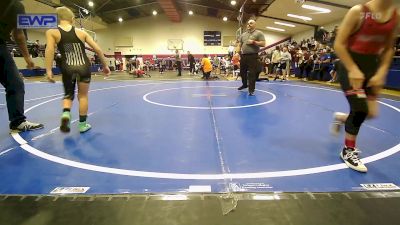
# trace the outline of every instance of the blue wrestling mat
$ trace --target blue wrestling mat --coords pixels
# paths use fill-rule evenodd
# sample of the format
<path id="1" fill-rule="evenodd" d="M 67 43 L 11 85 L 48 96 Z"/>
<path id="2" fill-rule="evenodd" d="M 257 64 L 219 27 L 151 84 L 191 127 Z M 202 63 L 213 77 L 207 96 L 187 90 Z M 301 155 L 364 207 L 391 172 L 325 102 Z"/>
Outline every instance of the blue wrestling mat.
<path id="1" fill-rule="evenodd" d="M 248 96 L 246 91 L 237 91 L 240 82 L 224 81 L 201 82 L 193 81 L 109 81 L 92 83 L 89 100 L 89 122 L 93 128 L 82 135 L 77 129 L 78 107 L 76 99 L 72 111 L 72 128 L 69 134 L 61 133 L 58 128 L 61 114 L 62 83 L 27 83 L 25 111 L 30 121 L 45 123 L 45 129 L 13 135 L 8 134 L 8 123 L 1 123 L 0 142 L 0 194 L 45 194 L 65 192 L 95 194 L 188 192 L 340 192 L 395 189 L 399 186 L 400 156 L 400 102 L 388 99 L 380 99 L 380 115 L 377 119 L 366 121 L 359 135 L 358 148 L 362 151 L 361 158 L 369 169 L 366 175 L 349 169 L 340 159 L 339 153 L 343 145 L 343 133 L 338 137 L 330 136 L 329 128 L 334 110 L 348 112 L 348 104 L 341 91 L 300 82 L 257 82 L 256 96 Z M 0 98 L 0 121 L 8 121 L 4 93 Z"/>

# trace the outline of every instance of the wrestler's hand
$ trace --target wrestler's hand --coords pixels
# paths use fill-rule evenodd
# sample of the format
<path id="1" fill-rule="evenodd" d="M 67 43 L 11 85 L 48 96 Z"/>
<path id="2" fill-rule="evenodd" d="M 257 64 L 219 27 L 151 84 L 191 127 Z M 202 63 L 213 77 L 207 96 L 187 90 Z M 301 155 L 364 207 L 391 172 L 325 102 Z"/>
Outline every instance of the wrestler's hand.
<path id="1" fill-rule="evenodd" d="M 379 87 L 379 88 L 384 86 L 385 82 L 385 78 L 381 76 L 377 75 L 374 75 L 369 81 L 367 85 L 367 87 Z"/>
<path id="2" fill-rule="evenodd" d="M 106 67 L 103 67 L 103 72 L 105 76 L 109 76 L 111 73 L 110 68 L 108 66 L 104 66 Z"/>
<path id="3" fill-rule="evenodd" d="M 54 79 L 52 71 L 48 71 L 46 76 L 47 80 L 51 83 L 55 83 L 56 81 Z"/>
<path id="4" fill-rule="evenodd" d="M 27 69 L 31 70 L 35 68 L 35 65 L 31 57 L 26 58 L 25 60 L 27 64 Z"/>

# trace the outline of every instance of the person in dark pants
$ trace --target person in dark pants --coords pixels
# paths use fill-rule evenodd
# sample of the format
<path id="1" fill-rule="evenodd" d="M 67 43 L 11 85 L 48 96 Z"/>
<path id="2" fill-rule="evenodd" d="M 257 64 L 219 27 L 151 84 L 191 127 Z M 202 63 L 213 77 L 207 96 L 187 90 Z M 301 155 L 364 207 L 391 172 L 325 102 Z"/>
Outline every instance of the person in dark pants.
<path id="1" fill-rule="evenodd" d="M 262 81 L 262 80 L 269 81 L 268 76 L 268 71 L 267 70 L 265 74 L 267 75 L 267 77 L 265 78 L 260 79 L 262 78 L 260 78 L 260 74 L 264 71 L 265 68 L 264 57 L 267 58 L 267 56 L 263 55 L 265 56 L 259 56 L 258 61 L 258 65 L 259 65 L 257 70 L 256 73 L 256 81 Z"/>
<path id="2" fill-rule="evenodd" d="M 242 90 L 248 87 L 249 95 L 252 96 L 254 95 L 256 79 L 257 77 L 257 73 L 259 66 L 258 58 L 258 54 L 260 47 L 265 47 L 265 39 L 264 34 L 260 31 L 255 29 L 256 27 L 256 23 L 254 19 L 250 19 L 247 24 L 247 31 L 240 36 L 239 42 L 239 46 L 241 50 L 240 69 L 240 73 L 242 80 L 242 86 L 237 89 Z"/>
<path id="3" fill-rule="evenodd" d="M 304 69 L 305 75 L 304 74 L 303 80 L 306 81 L 309 79 L 310 79 L 310 75 L 312 70 L 314 66 L 314 56 L 315 55 L 311 54 L 307 57 L 309 58 L 305 61 Z"/>
<path id="4" fill-rule="evenodd" d="M 0 6 L 3 10 L 0 14 L 0 83 L 4 86 L 6 94 L 6 100 L 9 118 L 9 127 L 12 132 L 20 132 L 44 128 L 43 124 L 28 122 L 24 114 L 24 95 L 25 93 L 24 84 L 14 61 L 10 53 L 7 48 L 6 43 L 9 39 L 11 33 L 19 48 L 27 64 L 28 69 L 34 69 L 34 64 L 30 56 L 26 43 L 26 38 L 23 30 L 17 29 L 17 14 L 25 14 L 25 10 L 24 7 L 20 1 L 12 0 L 2 0 Z"/>
<path id="5" fill-rule="evenodd" d="M 188 56 L 189 70 L 189 74 L 194 74 L 195 72 L 195 60 L 194 56 L 190 53 L 190 51 L 187 52 Z"/>
<path id="6" fill-rule="evenodd" d="M 175 55 L 176 64 L 178 72 L 178 75 L 176 76 L 181 76 L 182 74 L 181 75 L 182 69 L 182 62 L 181 53 L 180 55 L 179 50 L 176 50 Z"/>
<path id="7" fill-rule="evenodd" d="M 378 114 L 378 103 L 377 99 L 385 83 L 387 74 L 393 60 L 394 51 L 393 47 L 397 33 L 397 28 L 400 20 L 400 16 L 393 0 L 371 0 L 364 4 L 355 6 L 351 8 L 345 17 L 338 31 L 334 46 L 336 53 L 341 61 L 337 72 L 340 85 L 349 104 L 350 112 L 347 114 L 338 112 L 334 113 L 334 120 L 330 130 L 334 134 L 338 134 L 342 125 L 345 125 L 345 137 L 344 146 L 339 155 L 348 167 L 360 172 L 367 172 L 367 168 L 359 158 L 360 151 L 356 148 L 356 142 L 358 134 L 363 123 L 367 119 L 375 118 Z"/>
<path id="8" fill-rule="evenodd" d="M 332 61 L 332 57 L 330 49 L 324 49 L 320 59 L 321 59 L 321 68 L 320 70 L 318 79 L 321 81 L 325 80 L 324 79 L 324 75 L 329 72 L 330 65 Z"/>

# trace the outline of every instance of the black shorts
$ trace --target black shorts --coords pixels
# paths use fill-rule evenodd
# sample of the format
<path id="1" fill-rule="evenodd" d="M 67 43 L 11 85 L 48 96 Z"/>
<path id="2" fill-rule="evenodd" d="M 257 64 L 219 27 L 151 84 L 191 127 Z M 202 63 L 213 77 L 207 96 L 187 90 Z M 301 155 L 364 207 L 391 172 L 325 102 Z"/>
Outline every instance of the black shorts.
<path id="1" fill-rule="evenodd" d="M 285 61 L 284 63 L 280 63 L 279 65 L 279 69 L 284 70 L 286 70 L 287 64 Z"/>
<path id="2" fill-rule="evenodd" d="M 376 96 L 378 93 L 374 93 L 371 87 L 367 87 L 369 80 L 374 76 L 378 69 L 380 64 L 380 60 L 378 55 L 368 55 L 350 52 L 352 58 L 359 68 L 363 73 L 365 77 L 362 87 L 364 89 L 367 96 Z M 335 66 L 337 71 L 338 77 L 339 82 L 343 91 L 346 93 L 349 91 L 353 90 L 350 84 L 348 77 L 348 72 L 342 63 L 339 60 Z"/>
<path id="3" fill-rule="evenodd" d="M 89 83 L 90 83 L 91 79 L 91 73 L 90 66 L 63 66 L 61 67 L 63 86 L 64 84 L 65 98 L 73 99 L 74 98 L 74 94 L 76 82 Z"/>

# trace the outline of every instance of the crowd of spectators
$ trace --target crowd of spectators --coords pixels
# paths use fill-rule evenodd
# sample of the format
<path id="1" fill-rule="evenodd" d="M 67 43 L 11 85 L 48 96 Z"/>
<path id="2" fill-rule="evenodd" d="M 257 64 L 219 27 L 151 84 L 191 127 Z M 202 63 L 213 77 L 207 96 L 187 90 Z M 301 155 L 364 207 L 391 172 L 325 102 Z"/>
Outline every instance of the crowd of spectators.
<path id="1" fill-rule="evenodd" d="M 269 76 L 273 77 L 275 80 L 279 78 L 283 81 L 288 79 L 289 76 L 293 77 L 296 76 L 304 80 L 317 80 L 333 82 L 336 81 L 334 64 L 338 60 L 332 47 L 336 36 L 337 26 L 333 31 L 327 32 L 321 29 L 316 32 L 315 38 L 304 39 L 300 42 L 292 41 L 279 46 L 276 46 L 274 50 L 268 50 L 260 53 L 260 59 L 263 66 L 263 71 Z"/>
<path id="2" fill-rule="evenodd" d="M 332 82 L 336 82 L 336 70 L 335 65 L 338 60 L 334 51 L 333 46 L 337 30 L 337 25 L 330 33 L 321 28 L 316 31 L 314 36 L 299 42 L 291 41 L 274 47 L 273 50 L 269 49 L 260 52 L 260 72 L 275 80 L 279 79 L 283 81 L 295 76 L 305 81 L 310 80 L 316 80 Z M 211 75 L 229 75 L 238 76 L 240 64 L 240 55 L 231 48 L 226 55 L 205 55 L 194 57 L 188 52 L 187 58 L 182 55 L 181 64 L 182 68 L 188 70 L 190 74 L 198 74 L 209 77 L 207 74 L 203 74 L 205 58 L 211 63 L 212 67 Z M 128 57 L 123 62 L 122 58 L 116 58 L 114 67 L 116 71 L 122 71 L 126 67 L 126 71 L 132 74 L 145 75 L 152 70 L 158 70 L 160 75 L 169 70 L 177 70 L 176 58 L 172 55 L 168 57 L 154 57 L 145 59 L 139 55 L 137 56 Z M 28 49 L 33 58 L 38 57 L 43 57 L 45 46 L 37 40 L 33 42 L 28 40 Z M 21 55 L 16 45 L 11 42 L 7 45 L 13 57 L 19 57 Z M 400 36 L 395 44 L 396 52 L 396 56 L 400 56 Z M 96 65 L 99 61 L 97 56 L 90 57 L 92 65 Z M 54 59 L 59 59 L 58 54 Z M 124 68 L 123 63 L 127 63 Z"/>

